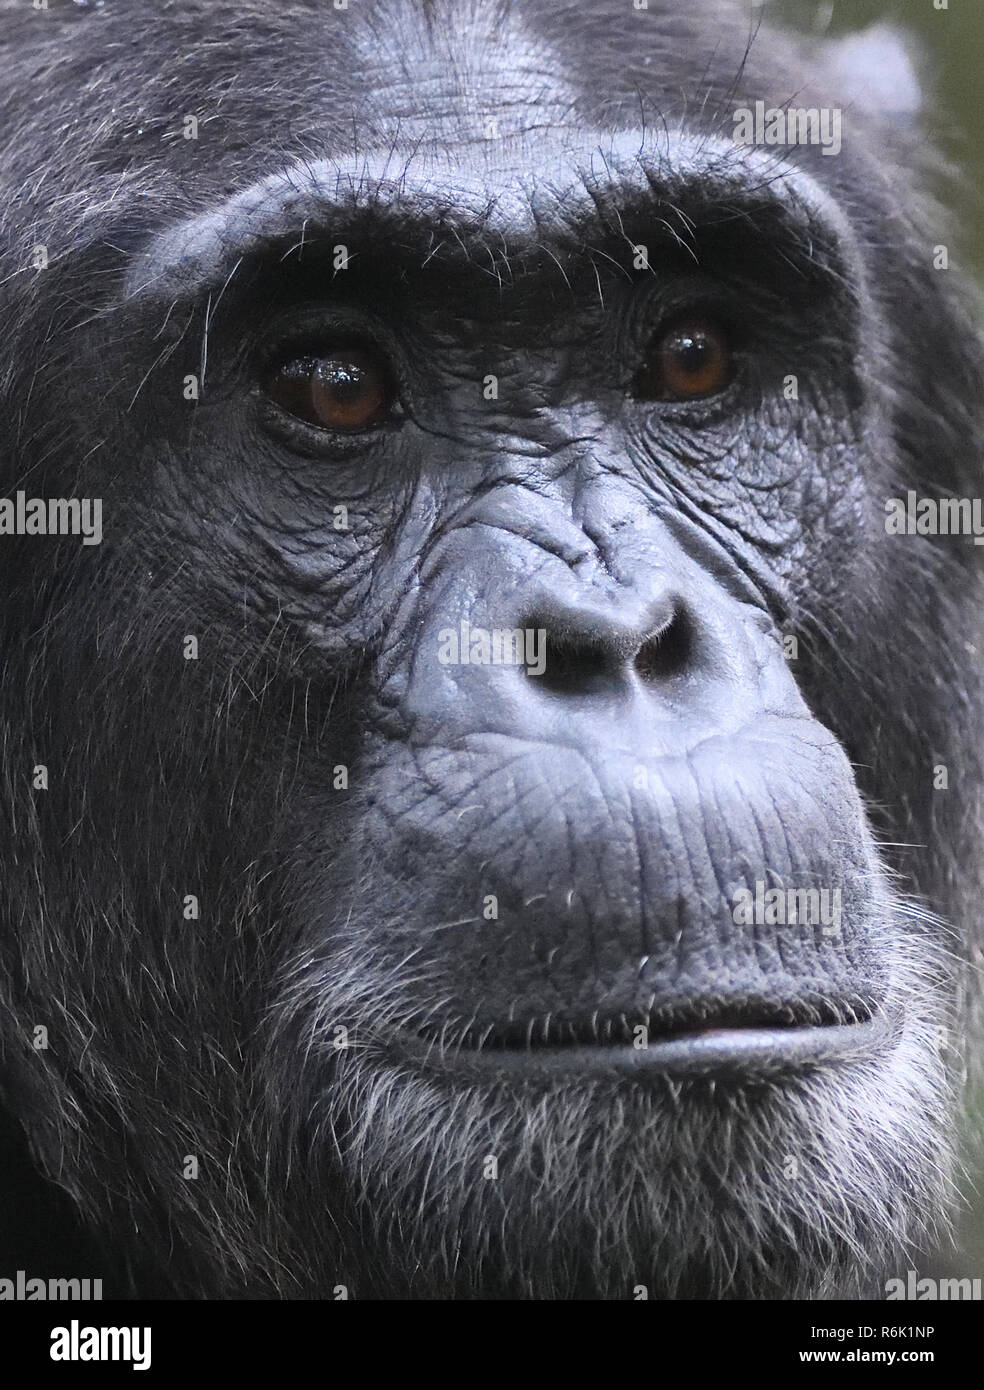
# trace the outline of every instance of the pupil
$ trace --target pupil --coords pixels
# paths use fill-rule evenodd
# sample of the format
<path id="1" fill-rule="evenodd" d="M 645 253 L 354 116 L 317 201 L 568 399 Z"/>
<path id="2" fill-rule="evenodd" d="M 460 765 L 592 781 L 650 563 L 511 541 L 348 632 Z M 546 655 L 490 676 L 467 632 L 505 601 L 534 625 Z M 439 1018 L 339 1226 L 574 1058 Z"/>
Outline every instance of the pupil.
<path id="1" fill-rule="evenodd" d="M 334 396 L 341 403 L 356 401 L 362 393 L 365 374 L 363 370 L 354 364 L 334 362 L 327 365 L 322 372 L 323 378 Z"/>
<path id="2" fill-rule="evenodd" d="M 706 338 L 700 337 L 687 336 L 680 341 L 677 352 L 678 363 L 685 372 L 696 373 L 702 370 L 706 365 L 710 355 L 709 348 Z"/>

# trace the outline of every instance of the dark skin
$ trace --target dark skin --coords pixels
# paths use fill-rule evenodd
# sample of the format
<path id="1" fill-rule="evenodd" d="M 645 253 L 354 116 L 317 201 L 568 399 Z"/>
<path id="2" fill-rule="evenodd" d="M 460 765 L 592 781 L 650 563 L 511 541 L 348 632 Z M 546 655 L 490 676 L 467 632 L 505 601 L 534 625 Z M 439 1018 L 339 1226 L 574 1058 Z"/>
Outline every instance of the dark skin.
<path id="1" fill-rule="evenodd" d="M 12 78 L 5 119 L 5 493 L 104 498 L 104 540 L 2 538 L 4 652 L 3 1100 L 21 1163 L 61 1189 L 67 1239 L 86 1233 L 124 1292 L 197 1296 L 596 1297 L 850 1295 L 873 1290 L 943 1224 L 950 1194 L 952 1021 L 979 869 L 978 549 L 958 538 L 885 537 L 885 497 L 979 491 L 981 349 L 931 251 L 945 225 L 911 180 L 907 125 L 881 129 L 855 102 L 841 154 L 736 147 L 730 113 L 756 101 L 838 102 L 837 58 L 749 28 L 742 6 L 424 6 L 393 2 L 354 7 L 134 3 L 4 17 Z M 758 884 L 839 894 L 837 927 L 736 919 L 735 894 Z M 466 631 L 543 633 L 545 670 L 439 656 Z M 948 795 L 933 790 L 939 763 L 961 771 Z M 43 129 L 27 115 L 34 90 L 46 95 Z"/>

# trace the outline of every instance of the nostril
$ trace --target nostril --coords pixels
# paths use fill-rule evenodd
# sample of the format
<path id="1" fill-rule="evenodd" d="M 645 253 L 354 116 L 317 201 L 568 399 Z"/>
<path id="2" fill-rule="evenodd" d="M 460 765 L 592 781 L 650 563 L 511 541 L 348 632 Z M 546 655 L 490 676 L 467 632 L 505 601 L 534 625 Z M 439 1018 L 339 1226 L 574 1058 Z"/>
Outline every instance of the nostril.
<path id="1" fill-rule="evenodd" d="M 563 695 L 608 694 L 633 672 L 645 683 L 655 683 L 674 677 L 686 669 L 691 662 L 694 643 L 693 625 L 685 608 L 674 605 L 670 615 L 640 643 L 630 627 L 621 625 L 617 619 L 595 615 L 589 627 L 583 612 L 579 615 L 582 626 L 573 625 L 567 615 L 561 621 L 540 612 L 528 621 L 528 626 L 545 634 L 543 663 L 539 671 L 527 666 L 527 673 L 541 690 Z"/>
<path id="2" fill-rule="evenodd" d="M 541 688 L 559 694 L 587 693 L 610 685 L 617 666 L 614 655 L 604 642 L 586 635 L 558 635 L 547 632 L 545 670 L 535 679 Z"/>
<path id="3" fill-rule="evenodd" d="M 634 659 L 635 669 L 642 680 L 648 682 L 661 681 L 681 673 L 691 662 L 693 646 L 693 634 L 690 622 L 685 612 L 677 611 L 666 626 L 646 639 L 640 647 Z"/>

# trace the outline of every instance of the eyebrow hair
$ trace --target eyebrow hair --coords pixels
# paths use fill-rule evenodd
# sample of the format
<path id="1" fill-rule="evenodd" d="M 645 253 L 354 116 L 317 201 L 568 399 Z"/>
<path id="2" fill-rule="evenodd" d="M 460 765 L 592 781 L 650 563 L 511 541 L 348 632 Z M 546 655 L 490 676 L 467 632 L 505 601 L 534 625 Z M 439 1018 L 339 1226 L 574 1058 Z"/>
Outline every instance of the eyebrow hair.
<path id="1" fill-rule="evenodd" d="M 862 263 L 853 229 L 835 200 L 801 167 L 763 149 L 697 133 L 646 143 L 637 131 L 578 141 L 591 152 L 579 158 L 573 150 L 555 166 L 492 192 L 488 181 L 449 168 L 447 160 L 421 148 L 398 164 L 392 153 L 300 162 L 261 179 L 209 211 L 165 229 L 131 259 L 124 285 L 125 300 L 150 298 L 174 303 L 222 286 L 243 260 L 286 245 L 330 232 L 341 237 L 353 226 L 373 230 L 377 244 L 389 232 L 416 233 L 425 256 L 436 230 L 451 233 L 463 246 L 495 235 L 517 246 L 543 244 L 548 226 L 564 241 L 594 225 L 620 229 L 623 210 L 637 220 L 642 209 L 671 211 L 687 220 L 691 212 L 753 219 L 765 209 L 782 213 L 783 231 L 806 251 L 818 244 L 836 250 L 838 261 L 862 279 Z"/>

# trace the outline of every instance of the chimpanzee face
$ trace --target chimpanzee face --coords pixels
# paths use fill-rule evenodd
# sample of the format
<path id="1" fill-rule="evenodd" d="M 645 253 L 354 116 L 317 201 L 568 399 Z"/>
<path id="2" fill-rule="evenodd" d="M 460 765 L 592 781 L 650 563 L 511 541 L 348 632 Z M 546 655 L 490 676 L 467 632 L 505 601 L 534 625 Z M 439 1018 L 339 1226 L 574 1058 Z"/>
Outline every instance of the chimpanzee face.
<path id="1" fill-rule="evenodd" d="M 4 1093 L 39 1165 L 126 1268 L 131 1289 L 192 1295 L 367 1296 L 811 1296 L 868 1291 L 942 1221 L 950 1191 L 949 1027 L 959 994 L 947 918 L 963 930 L 978 881 L 977 553 L 968 541 L 885 530 L 887 498 L 978 490 L 981 348 L 931 254 L 940 236 L 906 156 L 915 126 L 883 126 L 842 88 L 835 44 L 809 57 L 729 3 L 549 6 L 457 3 L 197 4 L 11 19 L 3 369 L 8 494 L 100 498 L 102 540 L 2 538 L 9 858 L 3 886 Z M 938 768 L 954 763 L 962 779 L 944 795 Z M 40 84 L 48 116 L 39 126 L 28 99 Z"/>

